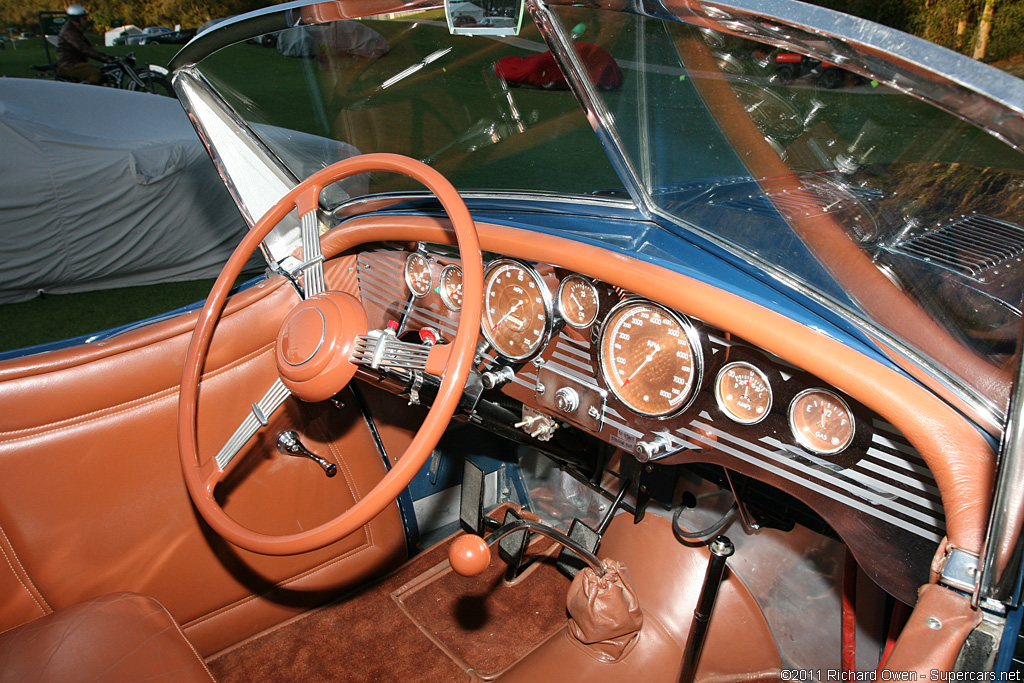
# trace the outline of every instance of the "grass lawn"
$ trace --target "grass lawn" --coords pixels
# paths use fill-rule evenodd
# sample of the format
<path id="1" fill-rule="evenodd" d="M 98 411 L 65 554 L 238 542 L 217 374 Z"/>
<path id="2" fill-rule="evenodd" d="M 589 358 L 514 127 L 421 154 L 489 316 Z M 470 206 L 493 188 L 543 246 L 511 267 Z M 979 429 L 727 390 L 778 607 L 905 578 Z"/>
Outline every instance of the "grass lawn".
<path id="1" fill-rule="evenodd" d="M 212 285 L 212 279 L 62 295 L 48 295 L 25 302 L 0 306 L 0 351 L 5 351 L 92 333 L 143 319 L 205 299 Z M 7 44 L 0 52 L 0 78 L 36 78 L 37 74 L 29 65 L 47 63 L 47 56 L 41 37 Z M 165 65 L 181 46 L 163 45 L 101 47 L 99 38 L 93 36 L 93 42 L 105 53 L 121 56 L 133 51 L 138 63 Z M 55 61 L 55 49 L 50 46 L 50 59 Z"/>
<path id="2" fill-rule="evenodd" d="M 59 295 L 48 294 L 29 301 L 0 306 L 0 318 L 5 322 L 0 328 L 0 352 L 88 334 L 148 318 L 205 299 L 215 281 L 209 280 L 172 283 Z"/>

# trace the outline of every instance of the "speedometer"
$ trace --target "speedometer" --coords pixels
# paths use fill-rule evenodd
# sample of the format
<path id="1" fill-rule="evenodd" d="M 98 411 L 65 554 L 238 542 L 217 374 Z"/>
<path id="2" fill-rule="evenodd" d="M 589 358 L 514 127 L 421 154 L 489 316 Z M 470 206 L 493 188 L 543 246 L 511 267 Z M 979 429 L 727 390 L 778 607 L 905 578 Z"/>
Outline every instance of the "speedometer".
<path id="1" fill-rule="evenodd" d="M 491 263 L 484 276 L 484 308 L 481 325 L 484 336 L 499 353 L 512 360 L 523 360 L 537 352 L 550 336 L 552 303 L 549 291 L 535 270 L 524 264 L 512 260 L 502 259 Z"/>
<path id="2" fill-rule="evenodd" d="M 700 383 L 703 371 L 701 346 L 698 334 L 690 322 L 659 305 L 644 301 L 632 301 L 621 304 L 611 311 L 602 331 L 600 357 L 604 379 L 611 391 L 630 409 L 645 416 L 662 417 L 673 415 L 685 408 Z"/>

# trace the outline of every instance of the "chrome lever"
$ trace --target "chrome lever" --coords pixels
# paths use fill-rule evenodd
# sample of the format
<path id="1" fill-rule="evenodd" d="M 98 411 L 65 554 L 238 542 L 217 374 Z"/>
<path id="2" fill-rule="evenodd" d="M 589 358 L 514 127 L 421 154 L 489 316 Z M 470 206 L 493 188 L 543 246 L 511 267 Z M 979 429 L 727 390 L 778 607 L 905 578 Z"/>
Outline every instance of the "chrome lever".
<path id="1" fill-rule="evenodd" d="M 277 449 L 279 453 L 297 457 L 305 457 L 310 459 L 317 463 L 324 471 L 327 477 L 334 477 L 337 472 L 337 466 L 334 464 L 316 455 L 303 446 L 296 431 L 289 430 L 279 433 L 277 441 Z"/>

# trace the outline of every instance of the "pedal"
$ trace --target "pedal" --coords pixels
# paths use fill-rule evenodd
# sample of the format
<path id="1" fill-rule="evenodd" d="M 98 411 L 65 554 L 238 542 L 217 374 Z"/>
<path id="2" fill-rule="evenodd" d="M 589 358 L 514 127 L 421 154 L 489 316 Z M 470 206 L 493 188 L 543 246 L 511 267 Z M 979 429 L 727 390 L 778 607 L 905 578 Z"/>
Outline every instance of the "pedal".
<path id="1" fill-rule="evenodd" d="M 512 582 L 518 577 L 522 570 L 523 555 L 529 542 L 530 533 L 526 530 L 511 533 L 498 541 L 499 557 L 508 565 L 503 578 L 507 582 Z M 524 518 L 514 510 L 508 509 L 505 513 L 502 525 Z"/>
<path id="2" fill-rule="evenodd" d="M 459 512 L 460 526 L 466 533 L 483 536 L 485 526 L 483 510 L 484 506 L 485 482 L 485 474 L 482 468 L 467 458 L 464 463 Z"/>
<path id="3" fill-rule="evenodd" d="M 601 541 L 601 535 L 579 519 L 573 519 L 568 533 L 569 537 L 590 552 L 595 553 Z M 570 578 L 575 578 L 576 574 L 586 566 L 585 562 L 577 555 L 563 547 L 556 561 L 557 568 Z"/>
<path id="4" fill-rule="evenodd" d="M 595 555 L 604 534 L 610 524 L 626 495 L 629 488 L 629 481 L 623 483 L 618 495 L 598 525 L 597 529 L 593 529 L 579 519 L 573 519 L 567 536 Z M 557 568 L 570 578 L 574 578 L 579 571 L 586 566 L 585 562 L 576 554 L 563 547 L 556 561 Z"/>

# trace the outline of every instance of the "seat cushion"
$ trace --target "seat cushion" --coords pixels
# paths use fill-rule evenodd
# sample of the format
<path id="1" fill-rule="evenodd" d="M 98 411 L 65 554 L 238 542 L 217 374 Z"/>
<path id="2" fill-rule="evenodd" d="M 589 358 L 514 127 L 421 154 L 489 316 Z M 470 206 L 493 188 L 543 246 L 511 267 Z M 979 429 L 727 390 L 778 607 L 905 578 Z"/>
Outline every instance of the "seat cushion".
<path id="1" fill-rule="evenodd" d="M 0 683 L 28 682 L 41 683 L 102 681 L 106 683 L 137 681 L 211 682 L 213 677 L 165 608 L 154 599 L 131 593 L 115 593 L 71 606 L 4 632 L 0 636 Z"/>

